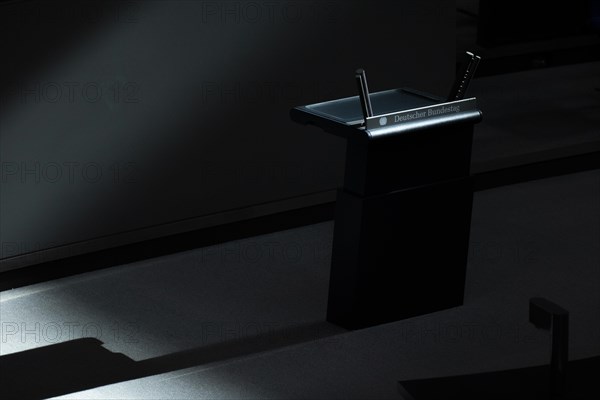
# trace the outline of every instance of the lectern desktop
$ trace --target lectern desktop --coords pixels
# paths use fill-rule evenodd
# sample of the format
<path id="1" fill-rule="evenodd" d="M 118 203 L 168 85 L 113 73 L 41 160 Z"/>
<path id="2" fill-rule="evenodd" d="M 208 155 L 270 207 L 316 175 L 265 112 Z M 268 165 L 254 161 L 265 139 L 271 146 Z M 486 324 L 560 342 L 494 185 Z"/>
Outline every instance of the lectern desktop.
<path id="1" fill-rule="evenodd" d="M 299 123 L 316 125 L 327 132 L 347 139 L 347 149 L 344 187 L 338 190 L 335 215 L 334 237 L 327 317 L 328 321 L 350 329 L 355 329 L 393 321 L 461 305 L 463 300 L 472 204 L 472 192 L 469 175 L 473 126 L 482 119 L 474 98 L 462 98 L 475 65 L 471 62 L 462 72 L 448 100 L 410 89 L 394 89 L 369 94 L 364 71 L 357 71 L 358 96 L 297 107 L 291 110 L 291 119 Z"/>

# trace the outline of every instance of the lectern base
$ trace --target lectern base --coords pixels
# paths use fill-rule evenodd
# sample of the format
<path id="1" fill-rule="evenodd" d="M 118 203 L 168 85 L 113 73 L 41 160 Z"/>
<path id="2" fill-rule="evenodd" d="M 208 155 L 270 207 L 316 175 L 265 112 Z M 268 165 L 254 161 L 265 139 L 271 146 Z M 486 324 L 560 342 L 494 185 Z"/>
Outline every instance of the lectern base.
<path id="1" fill-rule="evenodd" d="M 369 197 L 362 197 L 340 190 L 337 198 L 327 320 L 348 329 L 356 329 L 394 321 L 462 305 L 464 292 L 472 203 L 472 191 L 469 179 L 465 178 Z"/>

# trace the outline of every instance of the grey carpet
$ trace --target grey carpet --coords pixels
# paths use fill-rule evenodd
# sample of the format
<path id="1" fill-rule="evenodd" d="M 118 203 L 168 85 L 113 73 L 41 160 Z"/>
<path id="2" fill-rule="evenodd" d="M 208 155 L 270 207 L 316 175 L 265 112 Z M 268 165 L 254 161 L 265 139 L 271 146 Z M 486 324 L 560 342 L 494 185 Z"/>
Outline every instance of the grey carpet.
<path id="1" fill-rule="evenodd" d="M 356 332 L 344 332 L 324 322 L 333 223 L 325 223 L 244 240 L 1 293 L 0 314 L 4 328 L 11 323 L 25 323 L 29 329 L 40 323 L 40 341 L 36 342 L 34 334 L 4 336 L 0 347 L 2 355 L 52 344 L 51 337 L 44 337 L 43 326 L 70 323 L 100 327 L 105 348 L 139 361 L 165 355 L 171 371 L 63 396 L 74 399 L 161 399 L 304 398 L 399 399 L 395 381 L 536 365 L 549 361 L 549 339 L 546 332 L 535 330 L 527 321 L 527 300 L 533 296 L 544 296 L 571 310 L 571 358 L 600 355 L 600 171 L 592 171 L 493 189 L 475 194 L 465 306 Z M 197 364 L 181 363 L 185 368 L 177 369 L 177 353 L 187 350 L 199 353 L 220 343 L 240 350 L 240 355 L 225 352 L 223 359 L 197 357 Z M 269 343 L 250 352 L 238 342 L 271 332 Z M 129 335 L 114 337 L 115 328 L 125 330 Z M 251 253 L 260 248 L 274 251 Z M 293 334 L 308 326 L 304 334 Z"/>

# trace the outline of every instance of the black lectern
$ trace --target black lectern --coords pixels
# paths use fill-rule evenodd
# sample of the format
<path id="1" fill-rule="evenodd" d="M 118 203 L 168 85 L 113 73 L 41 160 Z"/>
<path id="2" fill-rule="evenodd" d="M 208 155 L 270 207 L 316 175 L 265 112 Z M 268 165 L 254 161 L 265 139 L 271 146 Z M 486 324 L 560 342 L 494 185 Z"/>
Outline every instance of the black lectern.
<path id="1" fill-rule="evenodd" d="M 463 298 L 471 215 L 472 197 L 469 175 L 473 126 L 482 118 L 475 99 L 456 96 L 450 101 L 410 89 L 396 89 L 368 94 L 364 73 L 361 69 L 357 74 L 362 95 L 298 107 L 291 110 L 291 120 L 304 124 L 314 124 L 327 132 L 347 139 L 347 149 L 344 187 L 338 190 L 327 318 L 331 322 L 350 329 L 355 329 L 393 321 L 461 305 Z"/>

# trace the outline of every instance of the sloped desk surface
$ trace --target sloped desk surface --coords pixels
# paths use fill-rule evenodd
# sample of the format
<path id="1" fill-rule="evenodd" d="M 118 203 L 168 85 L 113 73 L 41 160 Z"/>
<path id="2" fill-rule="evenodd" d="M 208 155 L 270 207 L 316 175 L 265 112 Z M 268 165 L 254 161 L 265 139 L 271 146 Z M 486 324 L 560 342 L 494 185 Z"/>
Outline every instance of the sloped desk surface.
<path id="1" fill-rule="evenodd" d="M 316 125 L 331 133 L 345 138 L 349 138 L 362 133 L 366 134 L 370 139 L 436 124 L 443 124 L 449 122 L 457 122 L 464 119 L 474 119 L 477 123 L 481 118 L 481 112 L 477 109 L 475 97 L 456 101 L 447 102 L 438 97 L 410 89 L 401 88 L 372 93 L 370 97 L 374 116 L 367 118 L 365 127 L 359 96 L 355 96 L 297 107 L 293 108 L 290 113 L 292 120 L 299 123 Z"/>

